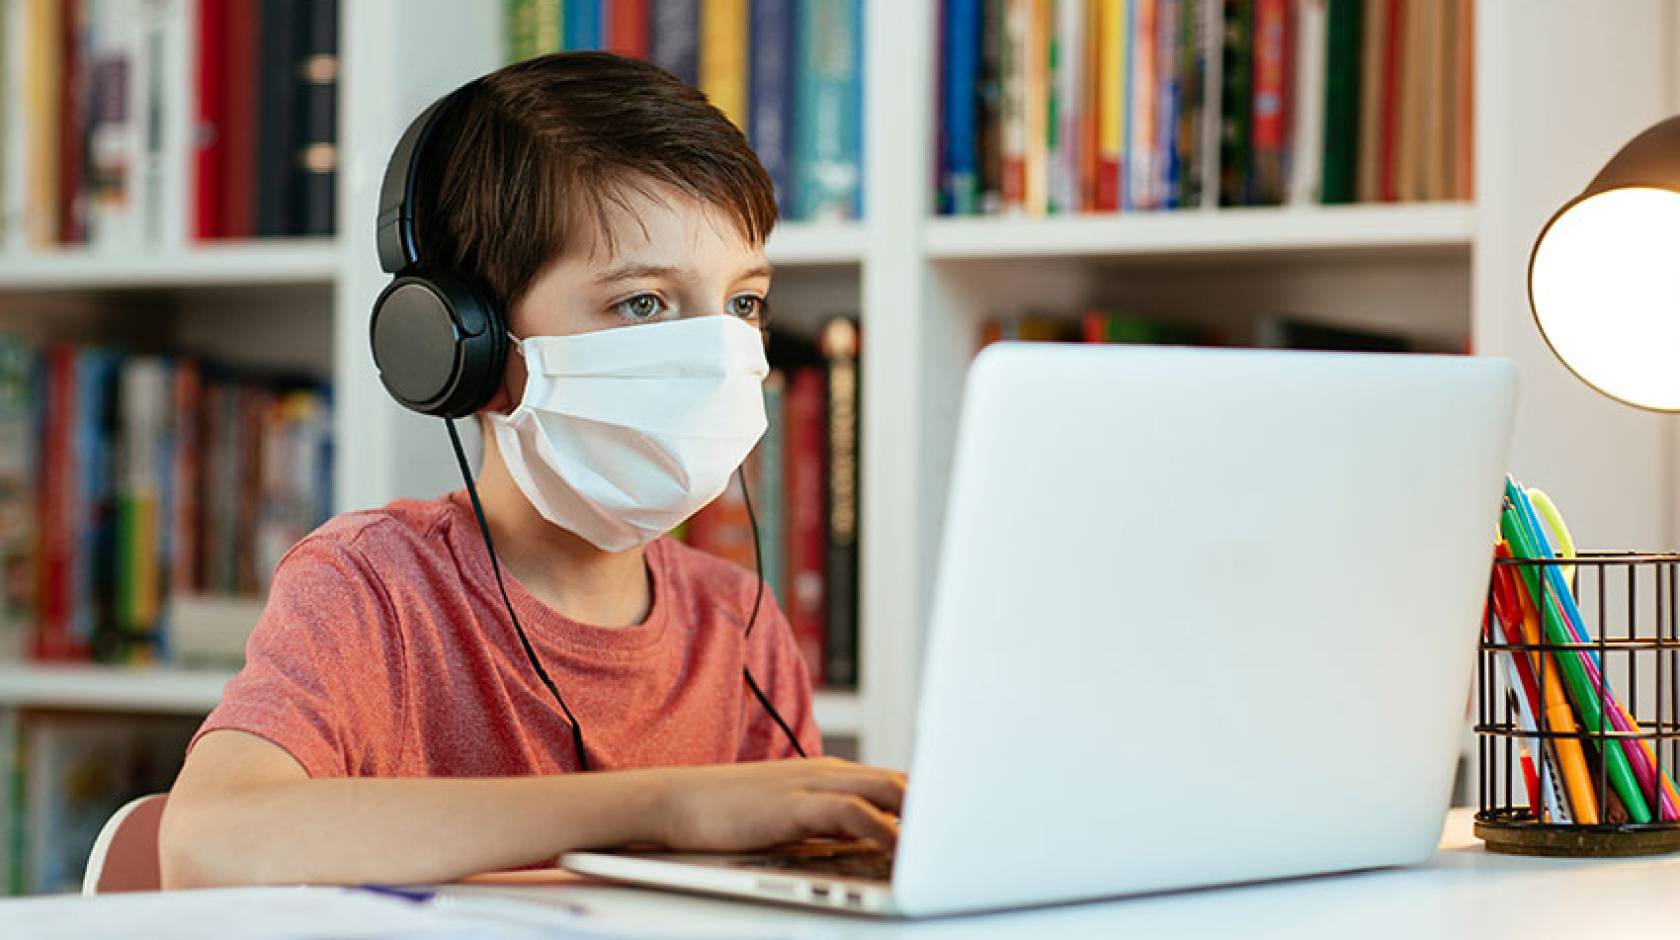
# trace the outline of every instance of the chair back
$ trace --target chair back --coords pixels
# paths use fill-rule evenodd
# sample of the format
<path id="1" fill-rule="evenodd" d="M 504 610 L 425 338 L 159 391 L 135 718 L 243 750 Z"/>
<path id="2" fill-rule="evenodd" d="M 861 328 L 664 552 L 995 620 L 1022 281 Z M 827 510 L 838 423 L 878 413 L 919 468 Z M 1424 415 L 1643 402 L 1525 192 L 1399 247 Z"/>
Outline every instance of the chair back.
<path id="1" fill-rule="evenodd" d="M 82 891 L 84 896 L 117 892 L 158 890 L 162 887 L 158 846 L 161 819 L 168 794 L 152 794 L 134 799 L 116 811 L 103 827 L 90 852 L 86 866 Z"/>

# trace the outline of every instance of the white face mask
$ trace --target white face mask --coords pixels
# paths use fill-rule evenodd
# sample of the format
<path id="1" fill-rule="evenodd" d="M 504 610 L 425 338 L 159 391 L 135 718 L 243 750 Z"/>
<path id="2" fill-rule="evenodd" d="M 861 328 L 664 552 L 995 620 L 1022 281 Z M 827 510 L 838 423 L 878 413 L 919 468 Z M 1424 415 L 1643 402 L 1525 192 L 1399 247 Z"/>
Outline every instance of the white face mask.
<path id="1" fill-rule="evenodd" d="M 568 335 L 515 339 L 528 371 L 522 402 L 510 415 L 490 415 L 499 450 L 516 484 L 545 519 L 582 537 L 604 551 L 618 552 L 644 544 L 672 529 L 724 492 L 731 476 L 767 429 L 762 384 L 769 370 L 758 329 L 729 315 L 710 315 Z"/>

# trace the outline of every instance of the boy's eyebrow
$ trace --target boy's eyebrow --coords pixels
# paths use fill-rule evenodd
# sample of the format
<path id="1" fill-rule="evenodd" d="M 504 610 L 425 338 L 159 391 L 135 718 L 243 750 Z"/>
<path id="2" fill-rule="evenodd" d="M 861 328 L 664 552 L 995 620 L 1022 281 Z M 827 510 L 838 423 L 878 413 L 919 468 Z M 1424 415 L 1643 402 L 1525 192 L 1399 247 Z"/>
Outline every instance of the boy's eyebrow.
<path id="1" fill-rule="evenodd" d="M 666 278 L 676 280 L 683 279 L 684 269 L 673 266 L 650 264 L 628 264 L 609 269 L 596 277 L 594 282 L 602 284 L 625 280 L 644 278 Z M 757 277 L 770 278 L 773 274 L 773 269 L 768 263 L 751 268 L 741 273 L 734 279 L 741 280 Z"/>

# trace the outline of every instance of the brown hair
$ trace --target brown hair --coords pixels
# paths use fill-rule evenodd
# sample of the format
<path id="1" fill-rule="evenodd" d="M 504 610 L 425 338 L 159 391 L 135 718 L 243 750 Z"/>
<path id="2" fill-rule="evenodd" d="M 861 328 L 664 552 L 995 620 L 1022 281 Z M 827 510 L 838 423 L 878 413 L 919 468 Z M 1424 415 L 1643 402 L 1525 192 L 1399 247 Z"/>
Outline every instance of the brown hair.
<path id="1" fill-rule="evenodd" d="M 543 267 L 572 250 L 614 247 L 605 223 L 610 206 L 652 181 L 668 184 L 723 210 L 750 242 L 763 244 L 777 218 L 772 182 L 740 131 L 698 91 L 649 63 L 605 53 L 554 53 L 515 63 L 490 74 L 436 128 L 422 177 L 433 181 L 431 192 L 417 201 L 417 228 L 427 259 L 478 279 L 504 311 L 523 294 Z"/>

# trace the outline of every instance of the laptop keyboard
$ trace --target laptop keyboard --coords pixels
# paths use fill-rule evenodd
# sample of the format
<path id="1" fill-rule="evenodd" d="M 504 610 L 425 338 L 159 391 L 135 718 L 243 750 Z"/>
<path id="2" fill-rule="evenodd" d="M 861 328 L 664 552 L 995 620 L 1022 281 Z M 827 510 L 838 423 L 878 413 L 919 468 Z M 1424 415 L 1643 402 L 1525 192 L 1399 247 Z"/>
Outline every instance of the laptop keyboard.
<path id="1" fill-rule="evenodd" d="M 837 851 L 831 854 L 777 853 L 754 855 L 742 858 L 739 863 L 747 867 L 793 873 L 827 875 L 890 882 L 894 857 L 891 852 L 874 848 Z"/>

